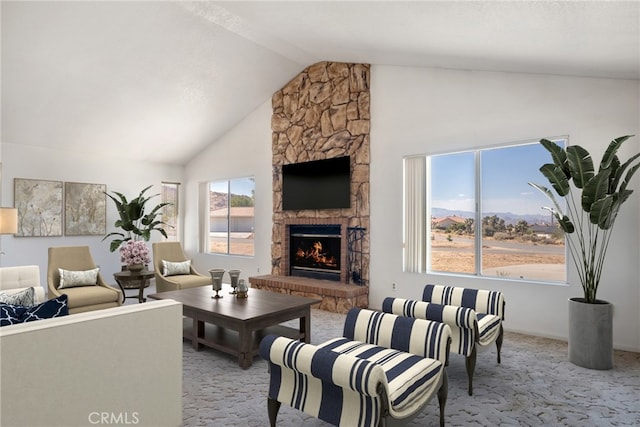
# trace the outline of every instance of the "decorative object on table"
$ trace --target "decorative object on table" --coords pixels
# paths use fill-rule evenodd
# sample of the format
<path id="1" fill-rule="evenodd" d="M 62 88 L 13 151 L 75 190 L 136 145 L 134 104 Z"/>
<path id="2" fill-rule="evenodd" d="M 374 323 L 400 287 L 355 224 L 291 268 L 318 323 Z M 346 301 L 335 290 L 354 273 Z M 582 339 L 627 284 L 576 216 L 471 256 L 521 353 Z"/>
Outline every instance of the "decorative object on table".
<path id="1" fill-rule="evenodd" d="M 127 266 L 129 271 L 134 272 L 139 272 L 143 270 L 144 269 L 144 265 L 142 264 L 132 264 Z"/>
<path id="2" fill-rule="evenodd" d="M 216 293 L 212 298 L 223 298 L 218 293 L 222 288 L 222 280 L 226 269 L 220 269 L 214 268 L 216 269 L 210 269 L 209 272 L 211 276 L 212 280 L 212 288 Z"/>
<path id="3" fill-rule="evenodd" d="M 248 296 L 248 288 L 246 283 L 244 279 L 240 279 L 238 285 L 237 292 L 236 296 L 239 298 L 247 298 Z"/>
<path id="4" fill-rule="evenodd" d="M 63 183 L 58 181 L 37 180 L 14 178 L 14 207 L 18 210 L 19 226 L 15 236 L 20 237 L 49 236 L 62 236 L 63 188 Z"/>
<path id="5" fill-rule="evenodd" d="M 634 173 L 640 168 L 639 153 L 622 162 L 616 154 L 621 145 L 633 135 L 627 135 L 612 140 L 604 153 L 596 172 L 591 154 L 581 146 L 575 145 L 564 149 L 554 142 L 544 139 L 539 142 L 551 153 L 553 162 L 542 166 L 540 170 L 552 186 L 554 191 L 538 184 L 528 183 L 548 197 L 555 206 L 544 208 L 551 212 L 565 234 L 568 248 L 583 289 L 584 297 L 575 297 L 569 299 L 569 360 L 576 365 L 593 369 L 611 369 L 613 365 L 613 308 L 609 302 L 597 299 L 597 292 L 612 230 L 620 208 L 633 191 L 627 187 Z M 566 203 L 566 213 L 556 199 L 556 195 L 563 198 Z"/>
<path id="6" fill-rule="evenodd" d="M 120 260 L 127 265 L 128 269 L 133 272 L 140 271 L 151 262 L 150 256 L 150 252 L 144 241 L 134 240 L 129 240 L 120 246 L 119 250 L 120 252 Z"/>
<path id="7" fill-rule="evenodd" d="M 167 224 L 156 217 L 161 214 L 161 209 L 165 206 L 172 204 L 168 202 L 164 202 L 159 204 L 152 208 L 150 212 L 145 212 L 146 203 L 153 197 L 159 196 L 159 193 L 145 198 L 144 193 L 153 186 L 148 186 L 142 190 L 138 196 L 130 201 L 121 193 L 113 191 L 119 198 L 105 193 L 115 204 L 120 218 L 114 223 L 115 227 L 123 231 L 112 232 L 104 236 L 102 240 L 113 237 L 113 239 L 110 244 L 110 251 L 113 252 L 120 247 L 122 243 L 132 240 L 138 240 L 149 241 L 152 231 L 157 231 L 166 238 L 167 234 L 164 228 Z"/>
<path id="8" fill-rule="evenodd" d="M 231 294 L 236 294 L 237 292 L 238 283 L 239 277 L 241 273 L 241 270 L 233 269 L 235 270 L 229 270 L 230 282 L 232 288 L 232 292 L 229 293 Z"/>
<path id="9" fill-rule="evenodd" d="M 105 198 L 106 185 L 102 184 L 90 184 L 70 182 L 65 182 L 64 187 L 65 213 L 64 217 L 65 231 L 65 235 L 70 236 L 95 235 L 104 235 L 106 232 L 106 196 Z"/>

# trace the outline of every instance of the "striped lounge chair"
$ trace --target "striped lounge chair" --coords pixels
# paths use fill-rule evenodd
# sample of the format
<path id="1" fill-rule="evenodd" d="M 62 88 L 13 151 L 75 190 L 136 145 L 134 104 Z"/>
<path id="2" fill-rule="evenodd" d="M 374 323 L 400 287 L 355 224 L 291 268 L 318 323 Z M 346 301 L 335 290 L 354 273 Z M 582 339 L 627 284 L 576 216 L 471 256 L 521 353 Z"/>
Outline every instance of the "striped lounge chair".
<path id="1" fill-rule="evenodd" d="M 484 347 L 494 342 L 496 343 L 497 353 L 497 362 L 501 363 L 501 350 L 504 333 L 502 323 L 504 321 L 505 305 L 505 301 L 502 293 L 498 291 L 479 290 L 467 288 L 438 285 L 426 285 L 423 291 L 422 300 L 428 302 L 470 308 L 476 312 L 478 323 L 478 338 L 477 342 L 480 347 Z"/>
<path id="2" fill-rule="evenodd" d="M 423 319 L 445 323 L 450 327 L 452 335 L 451 351 L 465 356 L 465 365 L 468 378 L 468 394 L 473 395 L 473 375 L 476 363 L 478 335 L 478 322 L 476 313 L 473 309 L 461 307 L 397 298 L 388 297 L 383 300 L 382 307 L 383 312 L 414 318 Z"/>
<path id="3" fill-rule="evenodd" d="M 440 425 L 444 426 L 444 411 L 448 390 L 446 368 L 452 331 L 446 324 L 363 309 L 353 308 L 346 315 L 343 337 L 332 339 L 319 345 L 307 344 L 284 337 L 268 335 L 260 342 L 260 355 L 269 362 L 270 381 L 268 393 L 268 410 L 270 425 L 274 427 L 281 402 L 337 426 L 385 426 L 409 419 L 418 414 L 433 396 L 437 395 L 440 407 Z"/>

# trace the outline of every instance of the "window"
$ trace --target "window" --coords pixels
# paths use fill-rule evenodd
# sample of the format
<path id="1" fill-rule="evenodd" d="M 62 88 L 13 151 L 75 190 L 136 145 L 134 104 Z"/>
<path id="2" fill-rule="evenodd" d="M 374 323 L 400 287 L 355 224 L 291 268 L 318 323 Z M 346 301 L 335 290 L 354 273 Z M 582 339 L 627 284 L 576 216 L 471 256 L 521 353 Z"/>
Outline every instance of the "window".
<path id="1" fill-rule="evenodd" d="M 210 182 L 208 190 L 209 211 L 207 232 L 208 252 L 213 253 L 250 256 L 254 256 L 254 219 L 255 197 L 255 181 L 253 177 Z"/>
<path id="2" fill-rule="evenodd" d="M 164 206 L 162 209 L 162 221 L 167 225 L 163 228 L 167 234 L 167 241 L 178 241 L 179 229 L 178 230 L 179 207 L 179 183 L 163 182 L 161 184 L 162 191 L 161 195 L 163 204 L 164 202 L 171 203 L 171 205 Z"/>
<path id="3" fill-rule="evenodd" d="M 474 171 L 475 157 L 473 152 L 427 157 L 428 172 L 430 172 L 428 205 L 430 214 L 428 217 L 431 231 L 430 240 L 431 255 L 429 265 L 431 271 L 442 271 L 464 273 L 475 273 L 476 256 L 474 244 L 475 237 L 474 214 L 476 202 L 475 197 L 476 188 Z"/>
<path id="4" fill-rule="evenodd" d="M 549 205 L 547 199 L 527 184 L 533 181 L 544 185 L 545 179 L 539 171 L 540 165 L 551 161 L 549 153 L 537 142 L 452 153 L 406 158 L 404 165 L 405 182 L 404 197 L 405 224 L 404 259 L 405 271 L 464 274 L 525 280 L 566 281 L 566 257 L 564 236 L 555 223 L 550 213 L 541 207 Z M 560 138 L 557 143 L 566 144 L 566 140 Z"/>

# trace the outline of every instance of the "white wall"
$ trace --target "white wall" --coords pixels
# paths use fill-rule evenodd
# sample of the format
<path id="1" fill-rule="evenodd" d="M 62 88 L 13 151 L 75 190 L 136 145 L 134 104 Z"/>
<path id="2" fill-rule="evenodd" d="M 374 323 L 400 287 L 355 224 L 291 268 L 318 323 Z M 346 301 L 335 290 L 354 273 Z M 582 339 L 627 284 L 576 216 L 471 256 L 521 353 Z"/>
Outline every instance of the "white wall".
<path id="1" fill-rule="evenodd" d="M 569 134 L 571 142 L 601 153 L 611 139 L 623 134 L 640 134 L 639 81 L 630 81 L 484 72 L 378 66 L 371 66 L 371 275 L 370 306 L 379 308 L 384 297 L 391 295 L 408 298 L 419 298 L 426 283 L 446 284 L 504 291 L 507 303 L 505 329 L 538 335 L 566 338 L 568 329 L 567 298 L 583 295 L 574 272 L 569 275 L 570 286 L 517 282 L 504 279 L 487 279 L 402 273 L 402 157 L 407 155 L 485 146 Z M 636 175 L 632 186 L 636 191 L 619 216 L 598 296 L 614 304 L 614 347 L 640 351 L 639 221 L 640 217 L 640 181 Z M 640 138 L 635 136 L 622 151 L 623 158 L 639 150 Z M 399 286 L 394 294 L 390 288 L 393 281 Z"/>
<path id="2" fill-rule="evenodd" d="M 193 257 L 196 268 L 203 274 L 210 268 L 241 269 L 241 278 L 271 273 L 272 200 L 271 103 L 269 99 L 252 112 L 229 132 L 213 143 L 185 166 L 185 201 L 184 210 L 186 229 L 185 227 L 184 249 Z M 198 253 L 198 193 L 200 183 L 246 177 L 255 176 L 255 257 Z"/>
<path id="3" fill-rule="evenodd" d="M 142 189 L 149 185 L 154 185 L 145 194 L 149 196 L 160 192 L 161 181 L 182 182 L 182 167 L 121 160 L 116 152 L 112 158 L 90 156 L 85 153 L 65 152 L 19 144 L 2 142 L 2 193 L 1 206 L 14 206 L 14 178 L 18 178 L 99 184 L 106 184 L 108 193 L 115 190 L 122 193 L 129 199 L 137 196 Z M 6 266 L 34 264 L 40 267 L 42 285 L 46 288 L 47 251 L 50 246 L 64 246 L 89 245 L 94 261 L 101 267 L 101 272 L 108 283 L 115 283 L 112 274 L 122 269 L 118 252 L 113 253 L 109 252 L 109 240 L 102 241 L 102 236 L 23 237 L 0 236 L 1 248 L 5 253 L 0 259 L 0 265 Z M 117 212 L 112 201 L 107 199 L 107 232 L 116 231 L 113 225 L 117 218 Z M 152 205 L 161 201 L 159 196 L 149 200 Z M 152 242 L 162 238 L 158 233 L 153 233 Z"/>

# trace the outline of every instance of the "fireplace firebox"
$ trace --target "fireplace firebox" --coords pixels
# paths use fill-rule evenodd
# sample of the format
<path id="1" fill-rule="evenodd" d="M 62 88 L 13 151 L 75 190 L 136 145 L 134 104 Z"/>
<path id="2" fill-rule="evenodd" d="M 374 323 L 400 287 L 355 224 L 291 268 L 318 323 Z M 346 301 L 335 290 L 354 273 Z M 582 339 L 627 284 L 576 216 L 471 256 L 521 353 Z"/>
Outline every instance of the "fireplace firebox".
<path id="1" fill-rule="evenodd" d="M 289 225 L 289 251 L 290 275 L 330 280 L 340 281 L 341 267 L 341 225 L 327 224 L 329 225 Z"/>

